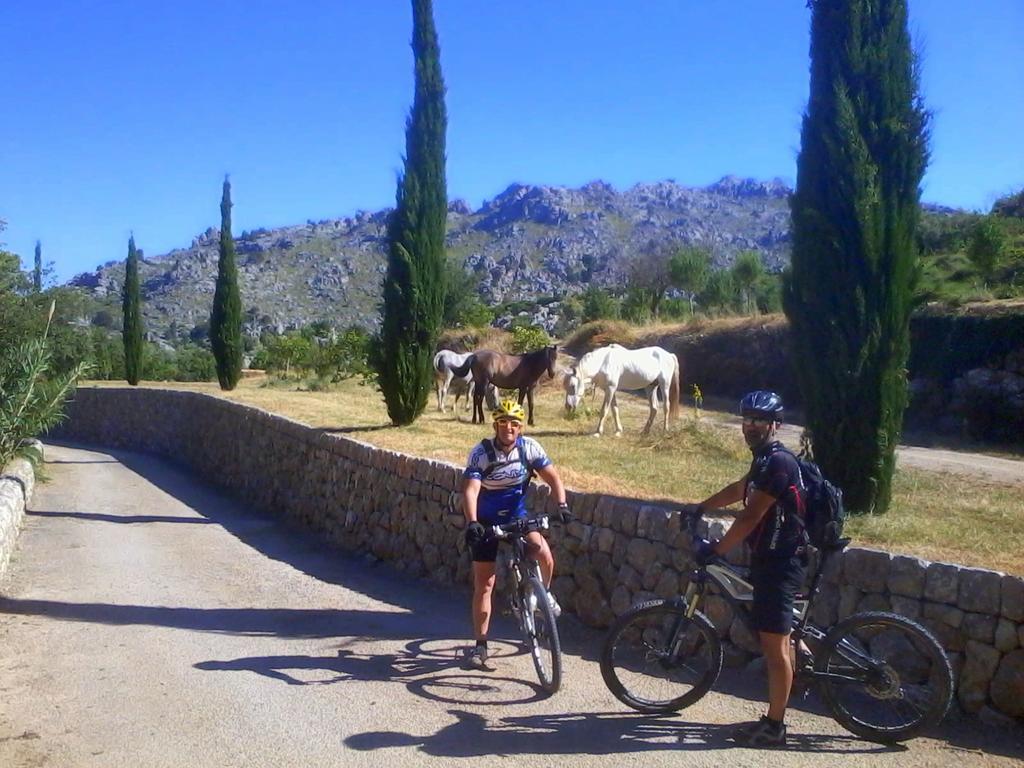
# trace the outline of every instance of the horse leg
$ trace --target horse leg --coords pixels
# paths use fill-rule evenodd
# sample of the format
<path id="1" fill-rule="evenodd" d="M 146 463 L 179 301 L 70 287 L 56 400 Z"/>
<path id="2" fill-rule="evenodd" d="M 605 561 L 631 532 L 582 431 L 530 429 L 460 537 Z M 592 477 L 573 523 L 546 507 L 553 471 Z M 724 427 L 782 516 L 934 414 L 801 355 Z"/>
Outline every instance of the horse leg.
<path id="1" fill-rule="evenodd" d="M 621 424 L 619 408 L 617 402 L 617 391 L 612 400 L 611 405 L 616 427 L 616 437 L 621 436 L 623 429 Z"/>
<path id="2" fill-rule="evenodd" d="M 660 382 L 660 390 L 663 410 L 664 424 L 664 429 L 667 434 L 669 428 L 670 402 L 669 384 L 667 380 Z"/>
<path id="3" fill-rule="evenodd" d="M 641 434 L 645 435 L 649 434 L 652 425 L 657 412 L 657 385 L 652 385 L 647 388 L 648 399 L 649 403 L 649 416 Z"/>
<path id="4" fill-rule="evenodd" d="M 479 385 L 483 382 L 478 382 L 474 388 L 473 393 L 473 413 L 472 422 L 473 424 L 484 423 L 483 414 L 483 394 L 482 387 Z"/>
<path id="5" fill-rule="evenodd" d="M 606 390 L 605 397 L 603 402 L 597 430 L 594 436 L 598 437 L 602 436 L 604 423 L 608 415 L 611 404 L 615 396 L 615 388 L 610 384 Z"/>
<path id="6" fill-rule="evenodd" d="M 450 368 L 447 368 L 445 372 L 443 381 L 440 386 L 438 396 L 439 404 L 439 408 L 442 413 L 445 413 L 445 408 L 447 396 L 454 375 Z"/>
<path id="7" fill-rule="evenodd" d="M 528 425 L 533 426 L 534 424 L 534 387 L 527 388 L 525 393 L 528 406 Z"/>

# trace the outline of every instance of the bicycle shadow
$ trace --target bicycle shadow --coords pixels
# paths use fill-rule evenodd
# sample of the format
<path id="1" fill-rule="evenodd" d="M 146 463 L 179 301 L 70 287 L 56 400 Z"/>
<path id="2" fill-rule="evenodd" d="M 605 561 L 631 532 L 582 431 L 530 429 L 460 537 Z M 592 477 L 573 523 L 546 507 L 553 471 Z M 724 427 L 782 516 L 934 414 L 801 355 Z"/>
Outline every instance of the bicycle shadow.
<path id="1" fill-rule="evenodd" d="M 461 709 L 449 709 L 454 721 L 431 735 L 421 736 L 395 731 L 372 731 L 350 736 L 343 740 L 346 746 L 359 751 L 368 751 L 388 747 L 418 747 L 420 752 L 433 756 L 457 758 L 535 754 L 539 755 L 572 754 L 600 755 L 670 750 L 699 751 L 739 748 L 729 739 L 736 726 L 686 722 L 670 718 L 616 713 L 594 712 L 503 717 L 492 723 L 479 714 Z M 801 734 L 790 738 L 787 750 L 828 754 L 875 754 L 894 751 L 889 747 L 866 743 L 852 736 L 824 734 Z"/>
<path id="2" fill-rule="evenodd" d="M 411 693 L 425 699 L 447 703 L 480 706 L 502 706 L 533 703 L 549 695 L 535 683 L 504 676 L 500 676 L 467 667 L 465 659 L 466 641 L 434 638 L 411 641 L 398 653 L 370 654 L 339 648 L 334 656 L 280 655 L 246 657 L 230 660 L 211 660 L 195 663 L 194 668 L 204 671 L 249 672 L 293 686 L 326 685 L 348 682 L 394 682 L 404 684 Z M 516 644 L 501 641 L 491 641 L 491 659 L 501 660 L 526 653 Z M 359 638 L 353 638 L 349 644 L 354 644 Z"/>

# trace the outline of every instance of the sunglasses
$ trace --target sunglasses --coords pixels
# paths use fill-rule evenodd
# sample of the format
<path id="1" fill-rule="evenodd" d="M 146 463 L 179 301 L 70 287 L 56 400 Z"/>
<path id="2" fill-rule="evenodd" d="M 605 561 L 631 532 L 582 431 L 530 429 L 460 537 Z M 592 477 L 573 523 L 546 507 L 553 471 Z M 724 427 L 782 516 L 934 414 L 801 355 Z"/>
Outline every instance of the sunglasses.
<path id="1" fill-rule="evenodd" d="M 742 424 L 745 426 L 751 426 L 762 427 L 767 426 L 773 423 L 772 419 L 760 417 L 742 417 Z"/>
<path id="2" fill-rule="evenodd" d="M 498 419 L 495 423 L 500 426 L 509 427 L 522 428 L 522 422 L 517 420 L 507 419 Z"/>

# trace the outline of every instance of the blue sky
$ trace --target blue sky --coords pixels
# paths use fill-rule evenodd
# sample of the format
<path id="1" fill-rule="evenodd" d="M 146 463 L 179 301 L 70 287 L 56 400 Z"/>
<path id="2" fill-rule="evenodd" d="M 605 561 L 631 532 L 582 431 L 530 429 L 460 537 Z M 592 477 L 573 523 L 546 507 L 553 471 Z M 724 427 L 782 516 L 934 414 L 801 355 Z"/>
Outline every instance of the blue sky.
<path id="1" fill-rule="evenodd" d="M 235 232 L 342 216 L 392 205 L 404 147 L 404 122 L 412 99 L 411 12 L 407 0 L 337 0 L 277 2 L 266 0 L 4 0 L 0 20 L 0 216 L 9 226 L 0 239 L 29 264 L 37 238 L 61 282 L 106 261 L 125 258 L 129 232 L 149 256 L 188 245 L 194 235 L 218 223 L 222 176 L 231 173 Z M 449 115 L 448 190 L 476 207 L 514 182 L 575 186 L 600 178 L 619 188 L 670 178 L 687 185 L 707 185 L 727 174 L 794 182 L 801 114 L 807 97 L 809 11 L 802 0 L 750 0 L 733 4 L 703 0 L 435 0 Z M 931 165 L 923 183 L 925 201 L 986 211 L 995 198 L 1024 186 L 1024 3 L 1019 0 L 911 0 L 911 27 L 922 55 L 923 93 L 934 117 Z"/>

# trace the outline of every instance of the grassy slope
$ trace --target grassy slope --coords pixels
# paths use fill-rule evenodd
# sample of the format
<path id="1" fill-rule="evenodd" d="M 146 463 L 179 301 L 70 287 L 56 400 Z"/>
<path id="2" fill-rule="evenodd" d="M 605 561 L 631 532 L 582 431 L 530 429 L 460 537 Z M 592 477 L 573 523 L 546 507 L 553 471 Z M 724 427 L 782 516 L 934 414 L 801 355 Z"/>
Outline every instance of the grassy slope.
<path id="1" fill-rule="evenodd" d="M 697 502 L 744 472 L 749 458 L 733 416 L 704 410 L 698 420 L 693 407 L 682 409 L 680 421 L 671 426 L 668 437 L 657 427 L 649 439 L 637 435 L 646 417 L 646 404 L 636 397 L 620 397 L 625 436 L 598 439 L 591 437 L 600 403 L 594 401 L 590 414 L 571 420 L 564 418 L 558 380 L 544 384 L 537 408 L 537 425 L 526 432 L 539 438 L 560 469 L 568 486 L 576 490 L 684 502 Z M 1024 495 L 1019 487 L 992 484 L 950 475 L 905 469 L 897 473 L 892 510 L 887 515 L 853 520 L 848 529 L 858 544 L 881 547 L 926 558 L 982 566 L 1024 575 Z M 437 412 L 432 398 L 425 414 L 409 428 L 390 428 L 382 401 L 376 390 L 348 381 L 332 392 L 297 391 L 298 381 L 268 387 L 265 380 L 246 380 L 232 393 L 221 393 L 215 384 L 182 384 L 173 386 L 201 391 L 259 407 L 326 430 L 344 430 L 346 435 L 383 447 L 461 464 L 474 443 L 489 430 Z"/>

